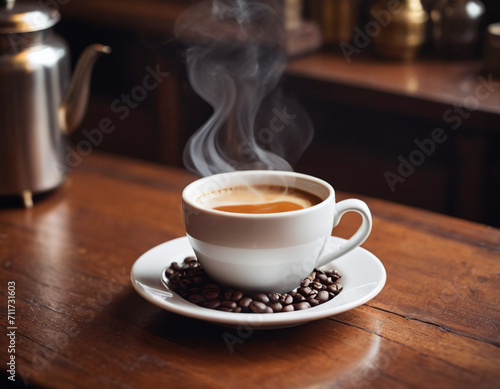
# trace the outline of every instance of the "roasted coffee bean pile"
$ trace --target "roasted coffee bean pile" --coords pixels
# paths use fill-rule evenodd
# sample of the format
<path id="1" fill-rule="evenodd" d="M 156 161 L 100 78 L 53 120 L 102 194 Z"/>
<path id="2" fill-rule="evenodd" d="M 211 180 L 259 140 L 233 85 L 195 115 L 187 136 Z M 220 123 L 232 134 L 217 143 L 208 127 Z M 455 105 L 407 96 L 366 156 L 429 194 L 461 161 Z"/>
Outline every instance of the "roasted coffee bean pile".
<path id="1" fill-rule="evenodd" d="M 215 283 L 205 272 L 200 263 L 193 257 L 187 257 L 181 265 L 174 261 L 165 271 L 165 275 L 168 280 L 169 287 L 182 297 L 195 304 L 207 308 L 230 312 L 257 313 L 267 313 L 288 312 L 310 308 L 329 301 L 342 291 L 342 286 L 337 282 L 341 276 L 337 271 L 333 270 L 324 271 L 319 269 L 314 269 L 310 276 L 304 279 L 298 288 L 288 293 L 258 293 L 251 295 L 246 295 L 241 291 L 229 288 L 224 288 Z"/>

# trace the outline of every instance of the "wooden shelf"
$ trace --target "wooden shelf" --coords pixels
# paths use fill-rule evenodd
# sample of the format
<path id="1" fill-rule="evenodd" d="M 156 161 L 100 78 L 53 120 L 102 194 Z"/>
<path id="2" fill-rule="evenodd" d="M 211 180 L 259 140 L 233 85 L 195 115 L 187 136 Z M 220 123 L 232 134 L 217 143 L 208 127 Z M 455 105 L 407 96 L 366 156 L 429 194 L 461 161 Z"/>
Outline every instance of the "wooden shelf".
<path id="1" fill-rule="evenodd" d="M 471 102 L 477 104 L 469 124 L 500 131 L 500 120 L 495 116 L 500 115 L 500 80 L 493 80 L 485 87 L 490 77 L 482 73 L 482 61 L 468 61 L 454 62 L 435 59 L 423 59 L 413 63 L 404 63 L 384 61 L 368 55 L 352 55 L 350 64 L 340 52 L 325 51 L 291 60 L 287 69 L 287 75 L 298 80 L 305 80 L 309 88 L 314 87 L 320 92 L 335 100 L 378 107 L 381 103 L 379 98 L 384 98 L 382 106 L 435 119 L 442 118 L 445 108 L 455 105 L 463 106 Z M 178 0 L 143 0 L 139 2 L 130 0 L 74 0 L 60 7 L 64 18 L 80 20 L 133 31 L 143 34 L 172 34 L 176 18 L 191 4 Z"/>
<path id="2" fill-rule="evenodd" d="M 500 80 L 491 79 L 490 75 L 482 74 L 482 61 L 447 62 L 436 59 L 423 59 L 413 63 L 389 62 L 366 56 L 353 59 L 349 64 L 341 54 L 321 52 L 291 61 L 288 66 L 286 74 L 298 83 L 306 79 L 310 89 L 316 87 L 319 94 L 325 94 L 333 100 L 389 108 L 441 120 L 447 109 L 455 105 L 464 106 L 475 115 L 470 115 L 470 125 L 477 126 L 500 131 L 500 94 Z"/>

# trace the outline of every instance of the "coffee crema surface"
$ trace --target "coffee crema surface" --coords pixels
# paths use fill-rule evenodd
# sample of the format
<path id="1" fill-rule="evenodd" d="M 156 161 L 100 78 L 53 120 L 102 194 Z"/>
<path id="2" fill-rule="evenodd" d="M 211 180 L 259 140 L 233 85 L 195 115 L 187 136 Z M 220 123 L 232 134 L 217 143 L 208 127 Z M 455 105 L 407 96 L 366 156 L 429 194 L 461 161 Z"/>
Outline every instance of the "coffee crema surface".
<path id="1" fill-rule="evenodd" d="M 278 213 L 304 209 L 319 204 L 323 200 L 315 195 L 300 189 L 294 188 L 288 188 L 284 186 L 266 185 L 256 185 L 252 186 L 239 186 L 227 188 L 211 192 L 198 197 L 197 204 L 209 208 L 226 212 L 256 214 Z"/>

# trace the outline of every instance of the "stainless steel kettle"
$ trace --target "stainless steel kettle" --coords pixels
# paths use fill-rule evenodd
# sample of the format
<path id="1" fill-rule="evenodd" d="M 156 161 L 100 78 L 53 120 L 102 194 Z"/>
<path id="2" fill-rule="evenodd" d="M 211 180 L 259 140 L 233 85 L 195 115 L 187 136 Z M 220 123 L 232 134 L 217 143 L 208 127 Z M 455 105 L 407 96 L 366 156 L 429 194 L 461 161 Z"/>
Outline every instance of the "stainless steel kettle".
<path id="1" fill-rule="evenodd" d="M 0 0 L 0 196 L 21 195 L 27 208 L 33 205 L 32 194 L 48 191 L 58 186 L 64 181 L 67 169 L 64 168 L 64 153 L 67 135 L 80 125 L 86 110 L 89 93 L 90 77 L 95 61 L 101 54 L 111 52 L 108 46 L 94 44 L 85 49 L 78 62 L 73 76 L 70 81 L 70 61 L 69 50 L 65 41 L 53 32 L 52 27 L 60 20 L 60 14 L 54 9 L 44 6 L 43 2 L 17 3 L 13 0 Z"/>

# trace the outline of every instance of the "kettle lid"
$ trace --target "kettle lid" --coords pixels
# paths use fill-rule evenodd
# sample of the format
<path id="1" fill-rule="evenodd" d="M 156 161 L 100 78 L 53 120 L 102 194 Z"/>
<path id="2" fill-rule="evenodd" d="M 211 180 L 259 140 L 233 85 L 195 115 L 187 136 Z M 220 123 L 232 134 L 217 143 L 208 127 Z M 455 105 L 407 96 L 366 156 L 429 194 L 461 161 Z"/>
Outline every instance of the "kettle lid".
<path id="1" fill-rule="evenodd" d="M 0 34 L 17 33 L 23 33 L 34 32 L 44 30 L 49 28 L 56 24 L 60 19 L 60 15 L 58 11 L 49 7 L 42 2 L 17 2 L 14 0 L 0 0 Z"/>

